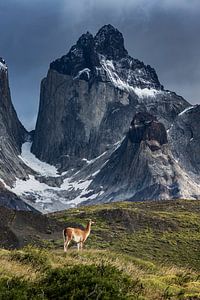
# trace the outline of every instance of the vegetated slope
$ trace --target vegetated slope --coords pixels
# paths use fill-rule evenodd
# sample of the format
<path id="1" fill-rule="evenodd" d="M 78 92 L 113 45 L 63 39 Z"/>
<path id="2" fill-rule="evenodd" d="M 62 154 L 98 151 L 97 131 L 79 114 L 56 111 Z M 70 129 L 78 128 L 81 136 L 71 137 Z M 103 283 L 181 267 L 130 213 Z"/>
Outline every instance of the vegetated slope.
<path id="1" fill-rule="evenodd" d="M 57 221 L 49 219 L 48 217 L 40 214 L 36 211 L 35 212 L 27 211 L 17 211 L 9 209 L 5 207 L 0 207 L 0 248 L 11 249 L 20 248 L 28 244 L 34 244 L 38 246 L 45 243 L 41 240 L 48 240 L 51 236 L 51 240 L 55 234 L 57 239 L 60 234 L 64 225 Z"/>
<path id="2" fill-rule="evenodd" d="M 86 244 L 87 247 L 113 250 L 122 253 L 126 253 L 132 256 L 162 263 L 171 264 L 193 268 L 200 270 L 200 212 L 199 201 L 180 200 L 178 201 L 169 201 L 137 202 L 133 203 L 127 202 L 123 202 L 77 208 L 50 215 L 57 220 L 66 222 L 66 225 L 74 222 L 78 224 L 84 224 L 89 217 L 97 223 L 92 229 L 91 235 Z"/>
<path id="3" fill-rule="evenodd" d="M 63 296 L 74 299 L 97 299 L 113 299 L 111 295 L 116 295 L 116 299 L 199 299 L 200 283 L 199 279 L 200 261 L 199 247 L 200 243 L 200 214 L 199 201 L 179 200 L 180 201 L 133 202 L 125 202 L 77 208 L 44 216 L 27 212 L 16 212 L 15 218 L 13 211 L 8 220 L 8 212 L 4 213 L 4 217 L 1 221 L 1 240 L 4 235 L 2 224 L 8 224 L 18 238 L 23 234 L 30 239 L 22 242 L 41 246 L 39 249 L 29 247 L 21 250 L 0 250 L 0 300 L 3 294 L 8 295 L 6 299 L 11 299 L 10 295 L 19 295 L 14 299 L 36 299 L 33 295 L 39 297 L 42 293 L 44 299 L 57 299 Z M 84 251 L 77 253 L 76 246 L 72 244 L 67 254 L 63 254 L 62 227 L 67 226 L 84 226 L 89 218 L 94 220 L 95 224 L 92 228 L 91 234 L 86 242 Z M 9 281 L 9 288 L 5 283 Z M 31 242 L 31 233 L 33 238 Z M 117 297 L 118 293 L 121 298 Z"/>
<path id="4" fill-rule="evenodd" d="M 30 244 L 48 247 L 55 249 L 63 249 L 63 245 L 62 228 L 69 226 L 85 226 L 88 219 L 94 220 L 95 224 L 92 228 L 92 232 L 85 245 L 86 248 L 101 249 L 108 249 L 140 258 L 158 262 L 188 267 L 196 269 L 200 269 L 200 255 L 199 251 L 200 243 L 200 201 L 178 200 L 176 201 L 133 202 L 123 202 L 85 207 L 81 207 L 47 215 L 42 215 L 37 213 L 17 211 L 13 211 L 5 208 L 1 208 L 0 230 L 1 242 L 0 246 L 7 249 L 18 248 Z M 6 227 L 14 235 L 18 243 L 11 243 L 9 239 L 6 243 L 7 236 L 4 231 Z"/>

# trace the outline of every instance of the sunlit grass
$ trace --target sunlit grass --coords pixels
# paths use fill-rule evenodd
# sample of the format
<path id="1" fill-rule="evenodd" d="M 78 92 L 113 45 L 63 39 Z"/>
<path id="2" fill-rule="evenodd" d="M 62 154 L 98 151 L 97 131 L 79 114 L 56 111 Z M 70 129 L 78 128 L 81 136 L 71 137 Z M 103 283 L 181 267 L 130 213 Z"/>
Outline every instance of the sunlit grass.
<path id="1" fill-rule="evenodd" d="M 13 279 L 13 294 L 17 286 L 20 290 L 19 297 L 23 294 L 23 288 L 28 298 L 22 299 L 30 299 L 30 289 L 35 289 L 36 293 L 43 294 L 41 282 L 49 282 L 54 270 L 59 282 L 59 276 L 67 276 L 68 269 L 73 273 L 76 267 L 80 277 L 76 279 L 80 281 L 85 269 L 89 277 L 87 266 L 91 266 L 91 270 L 104 270 L 104 266 L 111 268 L 120 274 L 124 279 L 129 278 L 131 287 L 124 299 L 156 299 L 180 299 L 195 300 L 200 299 L 200 216 L 199 201 L 189 201 L 182 200 L 178 201 L 137 203 L 125 202 L 78 208 L 62 212 L 51 214 L 49 218 L 55 218 L 68 224 L 73 224 L 85 226 L 88 219 L 93 219 L 95 222 L 90 235 L 84 246 L 84 251 L 77 252 L 76 245 L 72 243 L 67 253 L 63 253 L 63 245 L 62 234 L 58 240 L 40 240 L 41 248 L 27 247 L 23 249 L 10 251 L 0 249 L 0 271 L 3 288 L 7 279 Z M 117 288 L 116 282 L 113 281 L 113 287 Z M 94 296 L 97 289 L 94 287 Z M 36 298 L 40 300 L 49 298 Z"/>

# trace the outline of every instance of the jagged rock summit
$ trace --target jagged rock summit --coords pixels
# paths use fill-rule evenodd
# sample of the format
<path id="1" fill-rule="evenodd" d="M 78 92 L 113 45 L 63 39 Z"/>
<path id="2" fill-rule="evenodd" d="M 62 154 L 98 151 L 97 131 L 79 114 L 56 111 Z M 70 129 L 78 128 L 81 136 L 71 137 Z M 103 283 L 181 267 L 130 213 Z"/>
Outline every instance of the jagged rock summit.
<path id="1" fill-rule="evenodd" d="M 191 105 L 181 97 L 172 92 L 166 91 L 160 83 L 154 69 L 140 61 L 130 56 L 124 46 L 124 40 L 122 35 L 117 29 L 110 25 L 104 25 L 95 36 L 88 32 L 82 35 L 74 46 L 70 49 L 69 53 L 51 63 L 47 76 L 41 83 L 40 105 L 34 138 L 32 147 L 32 151 L 39 159 L 55 165 L 64 170 L 82 165 L 85 159 L 91 160 L 105 152 L 110 147 L 124 136 L 134 114 L 140 111 L 146 111 L 154 114 L 160 118 L 164 125 L 168 128 L 176 115 Z"/>
<path id="2" fill-rule="evenodd" d="M 111 81 L 120 81 L 120 78 L 118 78 L 116 73 L 113 79 L 111 72 L 109 74 L 108 70 L 117 68 L 117 70 L 125 81 L 127 81 L 127 86 L 120 86 L 119 82 L 115 84 L 122 89 L 131 89 L 131 87 L 145 87 L 161 89 L 162 91 L 163 87 L 159 81 L 155 70 L 148 65 L 146 66 L 140 61 L 129 56 L 127 51 L 124 46 L 124 39 L 122 34 L 110 24 L 102 27 L 95 36 L 88 32 L 82 35 L 74 46 L 70 50 L 68 54 L 56 60 L 50 64 L 50 69 L 55 70 L 59 73 L 72 76 L 76 79 L 82 79 L 90 82 L 91 83 L 96 80 L 104 82 Z M 126 70 L 129 69 L 129 78 L 127 78 Z M 115 61 L 118 62 L 118 66 L 113 65 Z"/>
<path id="3" fill-rule="evenodd" d="M 115 28 L 111 25 L 110 24 L 103 26 L 98 32 L 94 38 L 96 51 L 101 54 L 106 56 L 107 59 L 111 59 L 118 60 L 127 56 L 128 56 L 128 53 L 124 46 L 124 39 L 122 34 Z"/>

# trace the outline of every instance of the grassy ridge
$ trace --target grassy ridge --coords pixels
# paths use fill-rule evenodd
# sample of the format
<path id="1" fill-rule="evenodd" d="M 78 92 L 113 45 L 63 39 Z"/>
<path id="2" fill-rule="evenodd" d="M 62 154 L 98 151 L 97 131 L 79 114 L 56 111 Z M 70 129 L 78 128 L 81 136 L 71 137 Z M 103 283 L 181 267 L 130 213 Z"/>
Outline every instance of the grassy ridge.
<path id="1" fill-rule="evenodd" d="M 125 202 L 81 208 L 54 214 L 51 217 L 64 221 L 68 224 L 84 224 L 89 217 L 97 223 L 92 229 L 92 233 L 88 241 L 86 246 L 90 248 L 107 249 L 120 253 L 126 253 L 132 256 L 155 262 L 163 263 L 200 270 L 200 201 L 187 201 L 181 200 L 179 201 L 150 202 L 144 203 L 145 202 L 129 203 Z M 55 242 L 61 246 L 62 240 Z"/>
<path id="2" fill-rule="evenodd" d="M 181 201 L 152 202 L 144 203 L 118 203 L 99 206 L 83 207 L 49 215 L 50 220 L 64 222 L 68 226 L 84 225 L 89 217 L 97 223 L 92 228 L 91 234 L 87 241 L 83 252 L 78 253 L 73 243 L 67 254 L 63 253 L 62 231 L 58 234 L 56 239 L 40 240 L 41 249 L 29 246 L 23 249 L 10 251 L 0 250 L 0 299 L 108 299 L 186 299 L 195 300 L 200 299 L 200 210 L 199 201 Z"/>

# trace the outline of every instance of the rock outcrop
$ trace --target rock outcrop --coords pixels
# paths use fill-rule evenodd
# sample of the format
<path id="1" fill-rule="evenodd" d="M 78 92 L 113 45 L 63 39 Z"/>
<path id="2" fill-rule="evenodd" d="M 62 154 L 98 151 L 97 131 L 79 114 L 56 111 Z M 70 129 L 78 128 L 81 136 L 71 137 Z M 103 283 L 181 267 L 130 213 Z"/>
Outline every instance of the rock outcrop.
<path id="1" fill-rule="evenodd" d="M 163 124 L 159 122 L 155 117 L 147 113 L 137 113 L 133 119 L 129 131 L 119 147 L 113 152 L 109 159 L 104 165 L 93 179 L 88 188 L 91 198 L 94 193 L 96 195 L 95 199 L 87 201 L 87 203 L 106 202 L 124 200 L 150 200 L 173 199 L 185 197 L 192 197 L 192 195 L 196 198 L 200 197 L 200 190 L 197 183 L 191 178 L 189 179 L 187 173 L 179 165 L 171 152 L 167 138 L 167 133 Z"/>
<path id="2" fill-rule="evenodd" d="M 17 178 L 22 178 L 26 179 L 28 178 L 26 170 L 28 168 L 19 158 L 20 153 L 22 144 L 28 136 L 27 132 L 18 119 L 16 112 L 14 108 L 11 100 L 9 84 L 8 79 L 8 69 L 4 61 L 1 57 L 0 62 L 0 178 L 8 185 L 12 186 Z"/>
<path id="3" fill-rule="evenodd" d="M 51 63 L 47 76 L 41 83 L 41 91 L 39 113 L 32 147 L 32 151 L 39 159 L 58 166 L 63 170 L 83 165 L 82 159 L 93 159 L 104 152 L 115 143 L 122 139 L 128 128 L 133 115 L 137 112 L 142 111 L 153 112 L 168 128 L 177 115 L 190 104 L 181 97 L 169 91 L 164 90 L 158 79 L 156 72 L 153 68 L 130 56 L 124 46 L 124 40 L 122 35 L 117 29 L 110 25 L 106 25 L 101 28 L 95 37 L 88 32 L 80 37 L 76 44 L 70 50 L 68 54 Z"/>
<path id="4" fill-rule="evenodd" d="M 186 170 L 192 175 L 192 172 L 196 176 L 200 176 L 200 105 L 196 105 L 184 110 L 178 115 L 174 122 L 171 126 L 169 130 L 169 137 L 172 150 L 174 156 L 182 167 Z"/>

